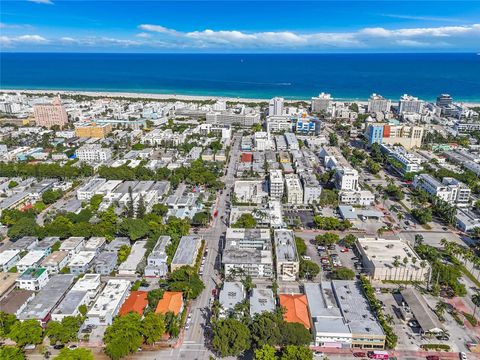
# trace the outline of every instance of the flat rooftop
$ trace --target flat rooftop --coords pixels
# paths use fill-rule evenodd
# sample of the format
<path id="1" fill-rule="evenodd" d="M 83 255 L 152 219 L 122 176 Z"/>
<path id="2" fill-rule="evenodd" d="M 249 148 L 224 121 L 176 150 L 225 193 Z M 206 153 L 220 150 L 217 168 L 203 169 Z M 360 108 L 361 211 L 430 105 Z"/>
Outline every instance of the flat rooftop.
<path id="1" fill-rule="evenodd" d="M 335 293 L 336 299 L 345 320 L 353 334 L 366 334 L 374 336 L 383 336 L 384 334 L 382 329 L 376 318 L 372 312 L 369 304 L 367 300 L 364 296 L 359 282 L 354 280 L 332 280 L 332 287 Z"/>
<path id="2" fill-rule="evenodd" d="M 16 273 L 0 272 L 0 297 L 14 285 L 17 279 L 20 275 L 21 274 Z M 0 309 L 2 309 L 1 307 L 0 305 Z"/>
<path id="3" fill-rule="evenodd" d="M 0 310 L 9 314 L 15 314 L 27 301 L 35 296 L 35 292 L 34 291 L 19 289 L 15 289 L 6 295 L 0 302 Z"/>
<path id="4" fill-rule="evenodd" d="M 74 280 L 75 276 L 68 274 L 60 274 L 51 278 L 47 284 L 40 290 L 36 296 L 21 313 L 18 318 L 21 320 L 25 320 L 32 319 L 41 320 L 45 319 L 47 315 L 51 313 L 56 306 L 70 287 Z"/>
<path id="5" fill-rule="evenodd" d="M 294 262 L 299 261 L 296 246 L 294 236 L 294 231 L 290 230 L 279 229 L 274 231 L 275 248 L 276 256 L 277 261 L 288 262 Z"/>
<path id="6" fill-rule="evenodd" d="M 85 291 L 73 290 L 69 291 L 53 313 L 56 314 L 61 314 L 70 315 L 74 313 L 79 306 L 83 304 L 86 296 L 88 296 L 88 292 Z"/>
<path id="7" fill-rule="evenodd" d="M 194 263 L 197 250 L 200 248 L 201 242 L 201 237 L 189 235 L 190 236 L 183 236 L 181 239 L 176 252 L 172 261 L 172 264 L 185 265 L 189 265 Z"/>
<path id="8" fill-rule="evenodd" d="M 269 312 L 273 312 L 276 308 L 275 301 L 273 293 L 271 289 L 265 289 L 255 288 L 251 290 L 250 303 L 250 314 L 252 315 L 261 313 L 265 311 Z"/>
<path id="9" fill-rule="evenodd" d="M 41 265 L 46 267 L 49 266 L 55 266 L 59 264 L 62 261 L 70 255 L 67 251 L 55 251 L 49 255 L 44 259 L 42 260 Z"/>
<path id="10" fill-rule="evenodd" d="M 143 258 L 146 252 L 146 247 L 147 241 L 138 241 L 134 243 L 131 249 L 131 252 L 126 261 L 119 265 L 119 271 L 136 271 L 137 266 Z"/>

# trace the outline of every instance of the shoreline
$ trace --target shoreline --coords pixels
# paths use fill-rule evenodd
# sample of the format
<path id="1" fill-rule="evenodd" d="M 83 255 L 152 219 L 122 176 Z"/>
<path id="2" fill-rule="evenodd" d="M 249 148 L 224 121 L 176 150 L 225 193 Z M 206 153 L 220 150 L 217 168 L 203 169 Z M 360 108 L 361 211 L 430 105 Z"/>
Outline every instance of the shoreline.
<path id="1" fill-rule="evenodd" d="M 263 102 L 268 102 L 271 98 L 254 98 L 236 97 L 216 95 L 193 95 L 177 94 L 159 93 L 114 91 L 110 90 L 99 91 L 99 90 L 92 91 L 88 90 L 68 90 L 46 89 L 4 89 L 0 88 L 0 92 L 7 93 L 23 93 L 35 95 L 55 94 L 64 95 L 78 95 L 96 97 L 119 98 L 123 97 L 128 98 L 162 100 L 195 101 L 224 100 L 228 102 L 256 103 Z M 369 99 L 351 98 L 353 99 L 341 98 L 332 98 L 332 102 L 355 102 L 361 104 L 367 104 Z M 468 107 L 480 107 L 480 100 L 476 101 L 469 100 L 465 101 L 458 100 L 454 102 L 464 105 Z M 297 102 L 301 101 L 309 103 L 312 98 L 285 98 L 285 102 Z M 398 103 L 398 100 L 392 100 L 392 103 Z M 279 97 L 283 97 L 280 93 Z"/>

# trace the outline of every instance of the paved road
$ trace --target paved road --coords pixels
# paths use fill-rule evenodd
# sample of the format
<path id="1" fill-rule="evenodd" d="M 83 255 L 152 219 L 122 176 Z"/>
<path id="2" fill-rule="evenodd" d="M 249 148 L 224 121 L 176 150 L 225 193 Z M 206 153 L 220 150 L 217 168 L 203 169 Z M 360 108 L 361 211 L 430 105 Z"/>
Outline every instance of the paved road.
<path id="1" fill-rule="evenodd" d="M 226 175 L 221 179 L 225 184 L 226 190 L 217 194 L 216 210 L 218 210 L 218 215 L 214 219 L 209 229 L 198 232 L 205 238 L 208 249 L 208 254 L 205 261 L 203 277 L 202 278 L 205 284 L 205 289 L 197 299 L 191 302 L 190 307 L 190 313 L 192 317 L 190 328 L 185 331 L 182 346 L 178 349 L 173 349 L 157 352 L 153 354 L 144 353 L 141 358 L 174 359 L 208 359 L 211 353 L 207 348 L 207 341 L 211 340 L 211 336 L 208 332 L 210 300 L 212 297 L 212 290 L 216 287 L 220 280 L 219 272 L 220 268 L 220 243 L 222 235 L 225 233 L 227 227 L 222 217 L 228 218 L 225 213 L 234 182 L 234 176 L 236 163 L 239 155 L 239 147 L 240 137 L 236 135 L 233 139 Z"/>

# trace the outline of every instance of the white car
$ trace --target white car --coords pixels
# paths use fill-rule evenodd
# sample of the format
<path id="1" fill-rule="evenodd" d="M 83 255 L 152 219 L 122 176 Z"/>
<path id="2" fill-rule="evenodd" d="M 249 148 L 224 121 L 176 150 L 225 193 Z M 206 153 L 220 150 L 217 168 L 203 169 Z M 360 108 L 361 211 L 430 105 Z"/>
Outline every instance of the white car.
<path id="1" fill-rule="evenodd" d="M 459 355 L 461 360 L 467 360 L 467 358 L 466 353 L 462 352 L 460 352 Z"/>
<path id="2" fill-rule="evenodd" d="M 315 357 L 324 357 L 324 353 L 319 351 L 315 351 L 314 354 Z"/>
<path id="3" fill-rule="evenodd" d="M 312 257 L 305 255 L 303 255 L 302 258 L 304 260 L 309 260 L 310 262 L 311 258 Z"/>

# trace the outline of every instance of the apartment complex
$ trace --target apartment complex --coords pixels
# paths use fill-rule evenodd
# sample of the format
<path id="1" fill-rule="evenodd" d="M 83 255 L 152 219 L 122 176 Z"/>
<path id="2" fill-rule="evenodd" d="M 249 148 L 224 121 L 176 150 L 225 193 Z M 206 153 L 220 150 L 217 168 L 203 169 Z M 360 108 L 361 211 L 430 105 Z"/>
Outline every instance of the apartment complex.
<path id="1" fill-rule="evenodd" d="M 284 281 L 295 281 L 298 275 L 299 269 L 299 260 L 293 230 L 279 229 L 274 231 L 274 242 L 276 258 L 276 270 L 278 279 Z"/>
<path id="2" fill-rule="evenodd" d="M 97 138 L 101 139 L 105 138 L 108 134 L 112 132 L 112 124 L 98 124 L 93 122 L 91 123 L 86 123 L 80 124 L 75 127 L 75 134 L 77 137 L 92 138 Z"/>
<path id="3" fill-rule="evenodd" d="M 281 170 L 270 170 L 269 184 L 270 190 L 270 197 L 271 197 L 277 200 L 281 200 L 283 196 L 284 192 L 284 184 L 283 175 Z"/>
<path id="4" fill-rule="evenodd" d="M 79 160 L 91 163 L 99 163 L 109 161 L 112 157 L 112 152 L 109 148 L 105 148 L 98 144 L 85 144 L 76 150 L 75 155 Z"/>
<path id="5" fill-rule="evenodd" d="M 62 105 L 60 99 L 58 97 L 53 100 L 52 104 L 39 104 L 33 106 L 35 121 L 37 125 L 42 127 L 51 128 L 54 126 L 58 126 L 61 128 L 68 123 L 68 117 L 67 113 L 65 109 Z"/>

